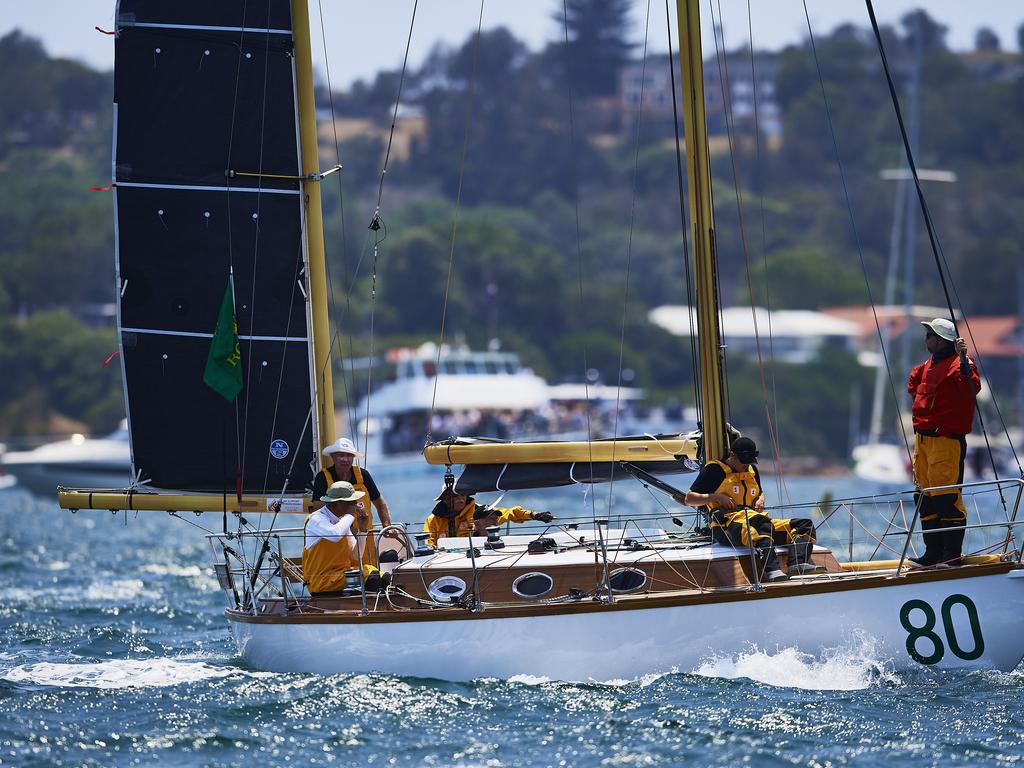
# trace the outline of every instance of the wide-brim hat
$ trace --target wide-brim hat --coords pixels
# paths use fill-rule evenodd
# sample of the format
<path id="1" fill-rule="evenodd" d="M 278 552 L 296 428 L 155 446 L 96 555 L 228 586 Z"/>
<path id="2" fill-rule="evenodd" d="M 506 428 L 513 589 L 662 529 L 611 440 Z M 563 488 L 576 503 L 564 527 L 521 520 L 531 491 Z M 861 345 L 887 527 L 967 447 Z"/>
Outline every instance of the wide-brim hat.
<path id="1" fill-rule="evenodd" d="M 444 501 L 444 495 L 450 490 L 446 485 L 435 498 L 434 501 Z M 464 496 L 467 498 L 469 498 L 467 494 L 462 493 L 458 491 L 453 488 L 451 491 L 454 495 Z"/>
<path id="2" fill-rule="evenodd" d="M 351 439 L 342 437 L 337 440 L 323 449 L 323 455 L 328 457 L 335 453 L 346 453 L 358 458 L 364 455 L 357 450 Z"/>
<path id="3" fill-rule="evenodd" d="M 954 325 L 950 320 L 943 318 L 936 318 L 930 321 L 921 321 L 921 324 L 929 328 L 938 336 L 948 341 L 954 341 L 956 338 L 956 330 Z"/>
<path id="4" fill-rule="evenodd" d="M 320 501 L 329 503 L 336 502 L 347 502 L 356 501 L 366 494 L 362 491 L 357 491 L 351 483 L 344 481 L 339 481 L 332 484 L 327 490 L 325 495 L 320 497 Z"/>

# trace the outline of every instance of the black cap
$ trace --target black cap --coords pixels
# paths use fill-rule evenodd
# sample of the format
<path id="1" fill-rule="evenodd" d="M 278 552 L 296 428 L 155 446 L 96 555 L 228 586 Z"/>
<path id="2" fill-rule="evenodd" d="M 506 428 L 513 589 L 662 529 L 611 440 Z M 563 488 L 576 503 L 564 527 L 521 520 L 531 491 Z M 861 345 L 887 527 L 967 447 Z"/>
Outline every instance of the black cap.
<path id="1" fill-rule="evenodd" d="M 497 509 L 481 504 L 475 508 L 473 518 L 476 521 L 492 516 L 501 516 Z"/>
<path id="2" fill-rule="evenodd" d="M 759 453 L 753 440 L 746 437 L 741 437 L 732 442 L 731 446 L 731 450 L 741 462 L 748 464 L 756 464 Z"/>

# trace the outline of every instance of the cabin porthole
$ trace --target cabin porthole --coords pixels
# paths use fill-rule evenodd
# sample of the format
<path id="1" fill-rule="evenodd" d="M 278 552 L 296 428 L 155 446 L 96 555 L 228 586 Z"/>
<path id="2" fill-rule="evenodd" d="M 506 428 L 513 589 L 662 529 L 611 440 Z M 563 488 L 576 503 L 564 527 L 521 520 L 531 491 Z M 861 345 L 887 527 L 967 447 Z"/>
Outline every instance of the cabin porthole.
<path id="1" fill-rule="evenodd" d="M 427 590 L 430 597 L 434 600 L 440 602 L 454 602 L 459 599 L 466 593 L 467 587 L 466 583 L 460 578 L 455 576 L 443 576 L 431 582 Z"/>
<path id="2" fill-rule="evenodd" d="M 621 568 L 612 572 L 609 576 L 608 582 L 611 592 L 621 594 L 635 592 L 643 588 L 647 582 L 647 576 L 645 572 L 636 568 Z"/>
<path id="3" fill-rule="evenodd" d="M 543 596 L 549 593 L 553 587 L 553 580 L 548 574 L 539 572 L 529 572 L 518 577 L 513 581 L 512 590 L 516 596 L 527 599 L 535 599 Z"/>

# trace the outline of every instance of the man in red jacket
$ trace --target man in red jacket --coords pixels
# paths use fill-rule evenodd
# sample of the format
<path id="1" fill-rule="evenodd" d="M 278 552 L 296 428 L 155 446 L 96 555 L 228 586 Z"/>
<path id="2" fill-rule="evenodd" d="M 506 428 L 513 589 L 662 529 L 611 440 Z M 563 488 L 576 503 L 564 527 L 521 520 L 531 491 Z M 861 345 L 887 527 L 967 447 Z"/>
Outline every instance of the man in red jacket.
<path id="1" fill-rule="evenodd" d="M 975 396 L 980 390 L 980 379 L 973 362 L 966 356 L 966 342 L 957 336 L 952 321 L 938 318 L 921 324 L 927 328 L 925 345 L 932 357 L 911 371 L 908 382 L 908 392 L 913 398 L 912 412 L 915 436 L 914 471 L 918 488 L 925 488 L 963 483 L 966 434 L 971 433 L 975 407 Z M 920 566 L 959 565 L 966 526 L 966 512 L 960 489 L 915 494 L 915 502 L 919 503 L 925 553 L 912 561 Z M 946 532 L 932 532 L 942 528 L 957 528 Z"/>

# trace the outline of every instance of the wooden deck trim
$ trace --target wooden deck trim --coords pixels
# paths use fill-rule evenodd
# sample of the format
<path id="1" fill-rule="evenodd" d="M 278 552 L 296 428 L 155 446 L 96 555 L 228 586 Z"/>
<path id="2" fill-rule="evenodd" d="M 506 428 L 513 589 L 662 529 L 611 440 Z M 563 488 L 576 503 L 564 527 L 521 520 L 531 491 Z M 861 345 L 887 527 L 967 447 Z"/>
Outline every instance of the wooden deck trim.
<path id="1" fill-rule="evenodd" d="M 754 592 L 748 587 L 728 591 L 704 592 L 689 590 L 680 593 L 628 595 L 618 596 L 612 605 L 589 600 L 542 605 L 527 603 L 521 606 L 501 606 L 474 613 L 461 608 L 411 609 L 404 611 L 382 611 L 360 616 L 361 601 L 359 597 L 341 599 L 354 601 L 352 611 L 342 610 L 326 613 L 293 613 L 286 616 L 267 614 L 256 616 L 229 608 L 224 613 L 229 621 L 253 624 L 350 624 L 404 623 L 422 621 L 464 621 L 581 614 L 602 611 L 625 611 L 761 600 L 849 591 L 952 580 L 958 580 L 1005 574 L 1019 567 L 1016 563 L 1008 562 L 985 565 L 971 565 L 946 569 L 908 572 L 899 577 L 891 573 L 868 576 L 846 576 L 840 579 L 814 578 L 767 585 L 762 593 Z"/>

